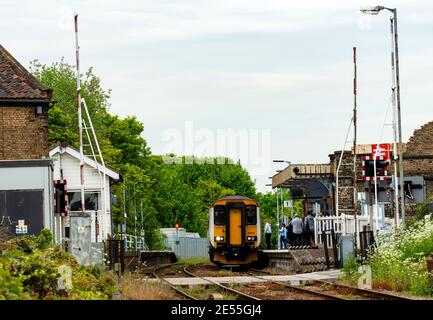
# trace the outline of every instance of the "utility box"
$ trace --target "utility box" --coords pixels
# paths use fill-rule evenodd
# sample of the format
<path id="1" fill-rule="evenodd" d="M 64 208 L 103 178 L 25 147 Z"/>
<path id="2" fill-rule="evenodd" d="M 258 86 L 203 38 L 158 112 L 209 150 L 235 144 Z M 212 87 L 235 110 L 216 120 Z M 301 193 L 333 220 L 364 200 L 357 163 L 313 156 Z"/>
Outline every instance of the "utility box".
<path id="1" fill-rule="evenodd" d="M 345 265 L 349 258 L 354 258 L 355 254 L 354 237 L 353 235 L 341 235 L 339 239 L 340 255 L 341 267 Z"/>
<path id="2" fill-rule="evenodd" d="M 80 265 L 89 265 L 91 262 L 91 218 L 90 214 L 86 213 L 75 213 L 71 212 L 70 217 L 70 239 L 69 250 L 72 255 L 76 257 L 77 261 Z"/>

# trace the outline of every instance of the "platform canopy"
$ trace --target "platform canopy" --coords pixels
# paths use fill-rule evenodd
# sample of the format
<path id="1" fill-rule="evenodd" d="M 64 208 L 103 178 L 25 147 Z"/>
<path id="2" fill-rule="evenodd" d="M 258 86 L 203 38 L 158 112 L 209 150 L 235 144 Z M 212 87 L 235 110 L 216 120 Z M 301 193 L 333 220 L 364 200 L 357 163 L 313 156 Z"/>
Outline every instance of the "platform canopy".
<path id="1" fill-rule="evenodd" d="M 280 188 L 301 189 L 303 192 L 303 196 L 298 198 L 307 199 L 321 199 L 329 197 L 331 185 L 333 180 L 333 176 L 330 164 L 291 164 L 282 171 L 272 177 L 272 188 Z"/>

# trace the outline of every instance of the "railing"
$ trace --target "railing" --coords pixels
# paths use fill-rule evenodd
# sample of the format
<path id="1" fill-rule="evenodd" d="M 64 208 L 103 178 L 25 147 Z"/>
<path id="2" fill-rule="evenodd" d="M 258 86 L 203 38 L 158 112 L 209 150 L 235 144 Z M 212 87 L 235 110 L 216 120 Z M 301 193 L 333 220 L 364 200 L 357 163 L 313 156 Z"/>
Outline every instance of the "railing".
<path id="1" fill-rule="evenodd" d="M 123 241 L 126 241 L 126 247 L 128 251 L 135 250 L 143 250 L 147 249 L 147 247 L 145 243 L 145 240 L 143 236 L 136 236 L 127 234 L 126 236 L 126 240 L 124 237 Z"/>
<path id="2" fill-rule="evenodd" d="M 356 221 L 354 215 L 345 215 L 343 214 L 339 217 L 335 216 L 315 217 L 315 239 L 316 243 L 323 243 L 322 234 L 324 232 L 327 238 L 327 243 L 331 243 L 331 229 L 333 229 L 338 239 L 340 235 L 354 235 L 357 229 L 357 241 L 358 247 L 360 242 L 359 232 L 364 230 L 364 228 L 370 225 L 370 230 L 373 230 L 376 236 L 377 231 L 384 233 L 393 230 L 395 226 L 394 219 L 389 218 L 385 218 L 378 221 L 379 223 L 377 227 L 375 219 L 369 220 L 369 216 L 356 216 Z M 356 223 L 356 229 L 354 228 Z"/>

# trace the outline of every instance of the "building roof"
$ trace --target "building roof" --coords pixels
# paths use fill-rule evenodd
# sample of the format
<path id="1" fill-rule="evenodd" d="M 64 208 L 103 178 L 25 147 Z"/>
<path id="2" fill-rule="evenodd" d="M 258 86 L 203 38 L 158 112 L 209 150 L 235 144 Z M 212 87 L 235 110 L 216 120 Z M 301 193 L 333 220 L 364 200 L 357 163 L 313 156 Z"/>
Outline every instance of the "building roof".
<path id="1" fill-rule="evenodd" d="M 95 161 L 86 156 L 84 156 L 84 163 L 92 167 L 97 170 L 99 169 L 100 171 L 115 180 L 119 180 L 120 178 L 119 173 L 118 173 Z M 78 160 L 80 160 L 80 152 L 73 148 L 69 146 L 65 147 L 58 146 L 50 150 L 49 154 L 50 158 L 57 154 L 62 154 L 66 153 L 71 156 L 77 159 Z"/>
<path id="2" fill-rule="evenodd" d="M 50 91 L 41 86 L 41 84 L 2 46 L 0 44 L 0 100 L 44 100 L 48 101 L 50 98 Z"/>

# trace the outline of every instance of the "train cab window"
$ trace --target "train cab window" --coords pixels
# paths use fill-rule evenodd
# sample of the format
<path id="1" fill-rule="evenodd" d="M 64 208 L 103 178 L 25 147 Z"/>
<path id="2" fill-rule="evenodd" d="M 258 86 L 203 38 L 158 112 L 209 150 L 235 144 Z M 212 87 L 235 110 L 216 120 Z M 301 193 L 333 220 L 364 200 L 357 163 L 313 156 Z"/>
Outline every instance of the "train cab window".
<path id="1" fill-rule="evenodd" d="M 226 210 L 225 206 L 215 206 L 214 209 L 214 224 L 220 226 L 225 225 L 226 223 Z"/>
<path id="2" fill-rule="evenodd" d="M 257 210 L 256 206 L 246 206 L 245 209 L 245 221 L 247 225 L 253 225 L 257 224 Z"/>

